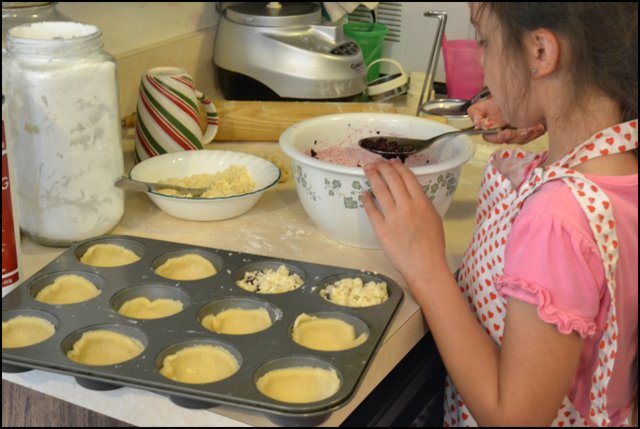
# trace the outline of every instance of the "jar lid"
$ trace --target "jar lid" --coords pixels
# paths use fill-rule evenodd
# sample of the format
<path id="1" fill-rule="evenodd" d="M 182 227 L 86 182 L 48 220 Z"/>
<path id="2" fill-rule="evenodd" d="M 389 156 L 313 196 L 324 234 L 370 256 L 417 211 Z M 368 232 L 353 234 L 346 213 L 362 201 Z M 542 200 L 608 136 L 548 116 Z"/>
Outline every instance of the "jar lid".
<path id="1" fill-rule="evenodd" d="M 314 3 L 296 2 L 242 2 L 231 6 L 224 10 L 225 17 L 231 21 L 252 26 L 277 27 L 308 25 L 318 24 L 322 22 L 322 16 L 320 6 Z"/>
<path id="2" fill-rule="evenodd" d="M 52 5 L 57 2 L 2 2 L 2 8 L 5 9 L 31 8 L 43 6 Z"/>
<path id="3" fill-rule="evenodd" d="M 399 69 L 399 73 L 390 74 L 379 78 L 371 82 L 367 88 L 367 94 L 375 101 L 383 101 L 406 93 L 409 86 L 408 81 L 408 77 L 399 63 L 394 60 L 386 58 L 382 58 L 369 64 L 368 68 L 379 62 L 388 62 L 393 64 Z"/>

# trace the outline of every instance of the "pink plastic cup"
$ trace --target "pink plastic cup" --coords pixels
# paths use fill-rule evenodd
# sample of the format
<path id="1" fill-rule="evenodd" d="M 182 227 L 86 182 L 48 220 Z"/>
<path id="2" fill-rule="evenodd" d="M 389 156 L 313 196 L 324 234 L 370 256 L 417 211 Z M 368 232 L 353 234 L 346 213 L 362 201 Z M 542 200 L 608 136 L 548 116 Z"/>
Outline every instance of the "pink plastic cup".
<path id="1" fill-rule="evenodd" d="M 447 40 L 445 36 L 442 43 L 448 98 L 469 100 L 484 86 L 484 75 L 481 63 L 481 49 L 475 40 Z"/>

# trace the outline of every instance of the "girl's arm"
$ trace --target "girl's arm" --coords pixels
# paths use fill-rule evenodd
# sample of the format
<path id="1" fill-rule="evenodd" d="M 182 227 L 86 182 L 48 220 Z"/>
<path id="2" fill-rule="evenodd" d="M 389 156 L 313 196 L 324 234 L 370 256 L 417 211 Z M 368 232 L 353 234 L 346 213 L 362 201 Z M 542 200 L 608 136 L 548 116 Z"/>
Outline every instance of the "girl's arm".
<path id="1" fill-rule="evenodd" d="M 441 220 L 413 174 L 397 160 L 369 165 L 365 168 L 379 207 L 374 202 L 370 194 L 365 194 L 363 199 L 365 208 L 383 248 L 393 264 L 403 276 L 423 312 L 449 374 L 477 422 L 482 425 L 548 425 L 554 418 L 574 376 L 582 350 L 582 341 L 577 334 L 565 335 L 559 333 L 555 327 L 544 322 L 537 316 L 535 307 L 512 299 L 507 299 L 507 312 L 502 348 L 498 346 L 484 330 L 461 293 L 446 263 L 444 233 Z"/>

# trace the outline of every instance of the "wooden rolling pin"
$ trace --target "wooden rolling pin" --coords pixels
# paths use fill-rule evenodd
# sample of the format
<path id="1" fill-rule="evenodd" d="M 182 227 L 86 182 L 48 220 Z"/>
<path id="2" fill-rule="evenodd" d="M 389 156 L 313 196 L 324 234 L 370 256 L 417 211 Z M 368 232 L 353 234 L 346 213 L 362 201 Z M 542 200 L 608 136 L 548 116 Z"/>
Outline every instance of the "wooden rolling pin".
<path id="1" fill-rule="evenodd" d="M 218 114 L 219 126 L 214 142 L 234 141 L 263 142 L 277 142 L 282 132 L 290 126 L 303 120 L 319 116 L 339 113 L 360 112 L 400 113 L 412 115 L 406 108 L 398 107 L 391 103 L 326 102 L 288 101 L 279 102 L 256 101 L 232 101 L 219 99 L 213 101 Z M 130 128 L 135 126 L 135 112 L 122 119 L 123 127 Z M 206 128 L 206 112 L 202 109 L 201 120 L 201 127 Z M 426 116 L 431 119 L 447 123 L 443 117 Z"/>
<path id="2" fill-rule="evenodd" d="M 241 101 L 213 100 L 219 119 L 219 128 L 213 142 L 232 141 L 277 141 L 284 130 L 290 126 L 303 120 L 318 116 L 340 113 L 355 112 L 373 112 L 396 113 L 396 107 L 391 103 L 321 102 L 291 102 Z"/>

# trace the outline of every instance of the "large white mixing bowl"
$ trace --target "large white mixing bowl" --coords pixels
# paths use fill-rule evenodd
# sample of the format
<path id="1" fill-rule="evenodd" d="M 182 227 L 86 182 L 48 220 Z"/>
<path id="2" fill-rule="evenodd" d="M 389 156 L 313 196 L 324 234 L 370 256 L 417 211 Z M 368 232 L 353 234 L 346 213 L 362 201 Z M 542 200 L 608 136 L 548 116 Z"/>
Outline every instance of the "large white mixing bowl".
<path id="1" fill-rule="evenodd" d="M 362 168 L 342 165 L 317 159 L 309 155 L 311 150 L 318 152 L 334 146 L 347 147 L 356 146 L 359 139 L 369 136 L 382 135 L 416 138 L 426 138 L 457 129 L 451 126 L 423 118 L 397 114 L 377 113 L 346 113 L 318 117 L 302 121 L 289 127 L 281 136 L 279 142 L 283 151 L 291 158 L 298 196 L 306 212 L 322 231 L 335 240 L 344 244 L 366 248 L 380 248 L 379 244 L 362 205 L 362 192 L 371 188 Z M 428 149 L 429 164 L 411 167 L 423 187 L 425 194 L 431 198 L 440 215 L 444 216 L 454 196 L 461 168 L 473 156 L 475 149 L 473 142 L 465 135 L 441 140 Z"/>

